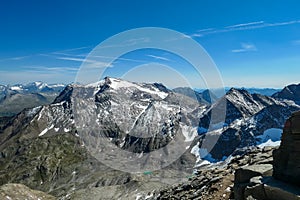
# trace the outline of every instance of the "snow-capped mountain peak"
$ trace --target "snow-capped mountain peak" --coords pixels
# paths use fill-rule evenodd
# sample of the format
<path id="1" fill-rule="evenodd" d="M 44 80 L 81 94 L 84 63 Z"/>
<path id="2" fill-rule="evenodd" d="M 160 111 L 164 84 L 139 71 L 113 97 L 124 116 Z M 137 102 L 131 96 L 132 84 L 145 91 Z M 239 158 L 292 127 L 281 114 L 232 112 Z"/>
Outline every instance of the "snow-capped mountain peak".
<path id="1" fill-rule="evenodd" d="M 34 82 L 26 84 L 17 84 L 10 86 L 12 85 L 1 86 L 0 91 L 14 91 L 20 93 L 30 93 L 49 92 L 60 92 L 66 86 L 63 84 L 49 84 L 39 81 L 35 82 Z"/>
<path id="2" fill-rule="evenodd" d="M 135 91 L 139 91 L 156 96 L 160 97 L 162 99 L 166 98 L 168 95 L 169 91 L 166 87 L 161 84 L 157 83 L 152 84 L 146 83 L 140 83 L 132 82 L 116 78 L 109 77 L 105 77 L 104 80 L 102 80 L 98 82 L 86 85 L 85 87 L 92 87 L 96 88 L 95 95 L 97 92 L 101 92 L 107 89 L 111 91 L 119 92 L 121 93 L 125 91 L 125 89 L 127 93 L 132 93 Z"/>

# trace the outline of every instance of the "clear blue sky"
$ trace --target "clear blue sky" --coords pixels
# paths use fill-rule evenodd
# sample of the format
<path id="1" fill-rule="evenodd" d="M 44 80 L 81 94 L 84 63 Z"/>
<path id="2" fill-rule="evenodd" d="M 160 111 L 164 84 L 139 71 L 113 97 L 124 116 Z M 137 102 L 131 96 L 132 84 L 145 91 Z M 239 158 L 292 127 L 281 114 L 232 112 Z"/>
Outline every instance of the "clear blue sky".
<path id="1" fill-rule="evenodd" d="M 296 0 L 292 1 L 243 1 L 237 0 L 233 1 L 195 0 L 186 1 L 166 0 L 97 1 L 55 0 L 48 1 L 32 0 L 22 1 L 21 0 L 0 1 L 0 84 L 24 83 L 39 80 L 51 83 L 60 82 L 68 83 L 73 82 L 82 60 L 94 47 L 107 38 L 125 30 L 142 27 L 160 27 L 172 29 L 189 35 L 203 46 L 215 62 L 220 71 L 226 86 L 245 87 L 274 87 L 279 88 L 291 83 L 300 83 L 300 2 Z M 185 71 L 185 63 L 173 55 L 160 51 L 141 52 L 124 56 L 107 75 L 118 76 L 117 65 L 131 65 L 144 64 L 155 61 L 165 65 L 172 65 Z M 177 86 L 170 83 L 170 87 Z"/>

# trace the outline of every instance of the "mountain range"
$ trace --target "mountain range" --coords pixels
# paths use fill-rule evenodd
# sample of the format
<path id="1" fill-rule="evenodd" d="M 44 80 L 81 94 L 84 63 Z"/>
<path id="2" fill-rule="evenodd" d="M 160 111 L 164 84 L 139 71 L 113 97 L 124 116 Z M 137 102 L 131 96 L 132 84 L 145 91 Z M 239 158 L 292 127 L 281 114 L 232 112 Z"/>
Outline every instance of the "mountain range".
<path id="1" fill-rule="evenodd" d="M 42 105 L 46 105 L 52 103 L 53 101 L 66 86 L 63 84 L 48 84 L 41 82 L 35 82 L 27 84 L 17 84 L 12 86 L 8 85 L 0 85 L 0 116 L 12 116 L 20 112 L 26 108 L 31 108 Z"/>
<path id="2" fill-rule="evenodd" d="M 1 113 L 11 113 L 11 116 L 1 117 L 0 130 L 0 184 L 13 183 L 20 183 L 34 189 L 40 190 L 62 199 L 78 199 L 88 191 L 93 191 L 91 199 L 95 198 L 130 199 L 139 195 L 146 196 L 150 192 L 173 183 L 183 181 L 195 170 L 223 161 L 227 162 L 233 155 L 258 145 L 271 144 L 280 140 L 280 133 L 285 121 L 291 113 L 300 109 L 298 95 L 300 85 L 289 86 L 271 96 L 259 94 L 253 94 L 244 89 L 230 89 L 221 99 L 211 96 L 209 91 L 197 92 L 187 88 L 179 88 L 171 90 L 159 83 L 138 83 L 107 77 L 102 81 L 88 85 L 71 84 L 65 87 L 61 85 L 50 85 L 35 83 L 26 85 L 6 86 L 1 86 L 2 99 L 0 103 L 0 108 L 14 108 L 14 102 L 21 102 L 23 108 L 20 112 L 16 110 L 6 110 Z M 222 110 L 226 106 L 225 120 L 219 120 L 213 117 L 214 111 Z M 207 141 L 217 141 L 211 150 Z M 33 101 L 31 99 L 39 99 L 33 104 L 24 104 Z M 47 101 L 42 97 L 48 97 Z M 126 196 L 121 196 L 126 192 Z"/>

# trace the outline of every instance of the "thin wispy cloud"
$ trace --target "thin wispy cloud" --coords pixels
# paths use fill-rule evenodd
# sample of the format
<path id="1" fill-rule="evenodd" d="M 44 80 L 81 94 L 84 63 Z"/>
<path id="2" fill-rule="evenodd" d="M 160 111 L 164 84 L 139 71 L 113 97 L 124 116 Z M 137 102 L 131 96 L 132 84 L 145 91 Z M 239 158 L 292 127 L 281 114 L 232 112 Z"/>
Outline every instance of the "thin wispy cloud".
<path id="1" fill-rule="evenodd" d="M 30 72 L 28 71 L 35 72 L 49 72 L 47 73 L 56 72 L 54 73 L 61 72 L 77 72 L 79 68 L 77 67 L 57 67 L 41 66 L 23 66 L 19 68 L 22 70 L 20 71 L 25 71 Z"/>
<path id="2" fill-rule="evenodd" d="M 273 27 L 290 25 L 295 24 L 300 24 L 300 20 L 291 20 L 293 21 L 278 22 L 272 23 L 268 23 L 264 21 L 259 21 L 251 22 L 236 24 L 232 25 L 217 29 L 218 28 L 210 28 L 206 29 L 198 30 L 194 33 L 190 34 L 191 37 L 202 37 L 206 35 L 222 33 L 227 32 L 239 31 L 248 30 L 259 29 L 269 27 Z"/>
<path id="3" fill-rule="evenodd" d="M 19 56 L 17 57 L 13 57 L 1 59 L 0 62 L 5 61 L 16 61 L 25 59 L 31 56 Z"/>
<path id="4" fill-rule="evenodd" d="M 263 21 L 259 21 L 255 22 L 252 22 L 239 24 L 228 26 L 224 28 L 233 28 L 242 27 L 251 26 L 255 25 L 262 24 L 265 22 Z"/>
<path id="5" fill-rule="evenodd" d="M 148 61 L 136 59 L 124 58 L 116 58 L 108 56 L 102 56 L 98 55 L 100 56 L 96 55 L 98 56 L 91 56 L 91 58 L 103 58 L 108 59 L 112 59 L 116 60 L 114 59 L 121 61 L 128 61 L 133 62 L 144 63 Z"/>
<path id="6" fill-rule="evenodd" d="M 17 61 L 22 60 L 28 58 L 39 56 L 52 56 L 54 54 L 61 55 L 65 54 L 68 55 L 70 55 L 66 53 L 68 52 L 72 52 L 85 49 L 90 49 L 93 47 L 91 46 L 83 46 L 85 47 L 81 47 L 75 48 L 65 49 L 58 51 L 51 52 L 45 53 L 40 53 L 29 55 L 19 56 L 6 58 L 0 59 L 0 62 L 5 61 Z M 73 56 L 76 56 L 76 54 L 73 54 Z"/>
<path id="7" fill-rule="evenodd" d="M 139 44 L 148 43 L 150 42 L 150 38 L 146 37 L 141 37 L 143 38 L 134 38 L 122 41 L 123 42 L 108 44 L 110 45 L 104 45 L 104 46 L 102 45 L 94 49 L 94 51 L 97 51 L 97 49 L 102 50 L 100 49 L 113 48 L 120 48 L 125 47 L 138 45 Z"/>
<path id="8" fill-rule="evenodd" d="M 241 43 L 241 48 L 232 50 L 231 52 L 236 53 L 246 52 L 253 51 L 257 51 L 257 49 L 255 45 L 250 43 Z"/>
<path id="9" fill-rule="evenodd" d="M 188 36 L 193 37 L 203 37 L 206 33 L 215 31 L 217 29 L 213 28 L 204 28 L 206 29 L 202 29 L 195 31 L 197 32 L 190 35 Z"/>
<path id="10" fill-rule="evenodd" d="M 92 63 L 97 61 L 92 60 L 88 60 L 84 58 L 69 57 L 56 57 L 56 59 L 63 60 L 71 61 L 82 62 L 87 62 Z"/>
<path id="11" fill-rule="evenodd" d="M 71 61 L 79 62 L 83 63 L 84 62 L 86 63 L 86 67 L 91 68 L 99 68 L 108 67 L 112 67 L 114 66 L 110 63 L 100 61 L 89 59 L 83 58 L 67 57 L 57 57 L 57 59 Z"/>
<path id="12" fill-rule="evenodd" d="M 170 61 L 171 60 L 165 57 L 153 55 L 146 55 L 149 57 L 160 60 L 166 61 Z"/>
<path id="13" fill-rule="evenodd" d="M 195 33 L 190 35 L 192 38 L 195 37 L 203 37 L 205 35 L 200 33 L 199 33 Z"/>
<path id="14" fill-rule="evenodd" d="M 70 52 L 86 49 L 92 49 L 93 46 L 82 46 L 84 47 L 80 47 L 74 48 L 66 49 L 58 51 L 52 52 L 50 53 L 59 53 Z"/>
<path id="15" fill-rule="evenodd" d="M 202 29 L 196 31 L 198 32 L 204 32 L 216 30 L 213 28 L 205 28 L 207 29 Z"/>
<path id="16" fill-rule="evenodd" d="M 106 60 L 112 60 L 115 62 L 116 62 L 115 60 L 119 61 L 123 61 L 140 63 L 144 63 L 148 62 L 147 60 L 135 59 L 127 58 L 123 58 L 121 57 L 117 58 L 109 56 L 93 55 L 83 54 L 75 55 L 77 54 L 63 53 L 54 53 L 50 55 L 48 53 L 47 56 L 51 56 L 57 59 L 64 60 L 82 62 L 86 61 L 84 62 L 94 63 L 98 62 L 107 63 Z M 168 58 L 159 57 L 162 59 L 166 59 Z M 101 61 L 102 58 L 105 61 Z"/>
<path id="17" fill-rule="evenodd" d="M 86 55 L 82 54 L 74 54 L 66 53 L 54 52 L 56 53 L 46 54 L 42 54 L 45 56 L 70 56 L 73 57 L 71 56 L 78 57 L 86 57 Z"/>

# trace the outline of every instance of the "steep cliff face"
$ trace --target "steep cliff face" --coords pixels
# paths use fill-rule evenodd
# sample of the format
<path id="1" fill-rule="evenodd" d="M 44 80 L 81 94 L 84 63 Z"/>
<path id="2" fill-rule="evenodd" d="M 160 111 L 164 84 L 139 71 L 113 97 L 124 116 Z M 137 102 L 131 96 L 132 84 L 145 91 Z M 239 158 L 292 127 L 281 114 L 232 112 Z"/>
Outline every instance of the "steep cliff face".
<path id="1" fill-rule="evenodd" d="M 278 150 L 274 151 L 274 172 L 273 176 L 278 179 L 287 182 L 295 184 L 300 186 L 300 112 L 296 112 L 286 121 L 285 125 L 281 144 Z"/>

